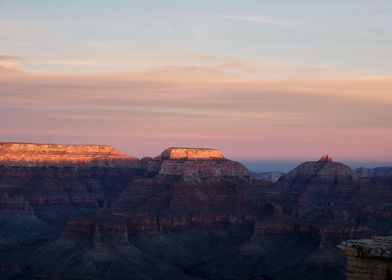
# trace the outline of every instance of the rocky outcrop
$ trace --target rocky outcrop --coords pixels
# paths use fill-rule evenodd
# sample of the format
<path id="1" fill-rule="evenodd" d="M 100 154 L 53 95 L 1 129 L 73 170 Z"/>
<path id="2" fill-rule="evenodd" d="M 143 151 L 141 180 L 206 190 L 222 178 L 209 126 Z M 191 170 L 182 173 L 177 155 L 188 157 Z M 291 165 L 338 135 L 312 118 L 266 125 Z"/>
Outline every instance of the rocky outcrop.
<path id="1" fill-rule="evenodd" d="M 390 178 L 369 178 L 355 179 L 350 168 L 344 164 L 335 162 L 328 156 L 317 161 L 307 162 L 281 177 L 276 184 L 252 178 L 246 168 L 237 162 L 226 159 L 220 151 L 208 149 L 170 148 L 155 158 L 131 159 L 134 166 L 115 161 L 124 157 L 109 148 L 100 154 L 97 150 L 73 152 L 62 150 L 61 163 L 41 164 L 23 157 L 0 166 L 0 270 L 4 279 L 58 279 L 65 276 L 69 279 L 242 279 L 261 277 L 267 279 L 344 279 L 344 258 L 335 246 L 343 240 L 378 234 L 392 234 L 392 194 Z M 53 147 L 48 156 L 43 152 L 34 151 L 26 158 L 40 157 L 50 159 L 58 152 Z M 88 164 L 70 163 L 81 155 L 89 158 Z M 110 164 L 92 164 L 97 156 Z M 4 278 L 5 272 L 13 277 Z"/>
<path id="2" fill-rule="evenodd" d="M 162 152 L 160 156 L 158 156 L 158 158 L 163 159 L 180 160 L 178 159 L 196 160 L 196 159 L 200 160 L 202 159 L 206 160 L 213 159 L 224 159 L 223 153 L 220 151 L 216 149 L 204 148 L 188 148 L 170 147 Z"/>
<path id="3" fill-rule="evenodd" d="M 333 161 L 332 158 L 333 157 L 331 157 L 327 154 L 323 156 L 319 159 L 319 161 L 324 162 L 332 162 Z"/>
<path id="4" fill-rule="evenodd" d="M 353 177 L 353 172 L 350 167 L 341 163 L 337 162 L 333 162 L 331 158 L 324 156 L 318 161 L 309 161 L 301 164 L 293 170 L 288 173 L 281 178 L 284 180 L 295 181 L 299 181 L 304 178 L 309 179 L 315 179 L 328 180 L 330 181 L 342 179 L 345 180 L 351 180 Z"/>
<path id="5" fill-rule="evenodd" d="M 144 174 L 145 170 L 141 167 L 138 160 L 132 157 L 127 157 L 110 146 L 90 145 L 66 145 L 19 143 L 0 143 L 0 246 L 16 246 L 20 242 L 33 243 L 39 240 L 53 238 L 62 230 L 69 217 L 85 217 L 95 215 L 96 211 L 106 205 L 120 191 L 121 187 L 130 182 L 134 177 Z"/>
<path id="6" fill-rule="evenodd" d="M 284 193 L 293 193 L 297 194 L 298 198 L 296 202 L 301 206 L 303 206 L 310 210 L 307 203 L 319 205 L 334 201 L 335 202 L 347 199 L 346 193 L 354 190 L 355 184 L 353 177 L 353 173 L 350 167 L 341 163 L 325 160 L 322 158 L 321 160 L 304 162 L 294 169 L 280 178 L 277 183 L 277 187 Z"/>
<path id="7" fill-rule="evenodd" d="M 172 178 L 190 182 L 194 181 L 217 180 L 225 178 L 242 179 L 248 180 L 250 176 L 250 172 L 241 164 L 224 158 L 223 154 L 218 150 L 201 148 L 203 149 L 193 148 L 168 148 L 158 156 L 152 159 L 141 159 L 150 175 L 166 179 Z"/>
<path id="8" fill-rule="evenodd" d="M 341 163 L 329 162 L 306 162 L 284 176 L 278 181 L 277 186 L 283 193 L 290 193 L 296 196 L 296 200 L 285 204 L 287 210 L 294 212 L 298 219 L 314 223 L 322 223 L 330 225 L 358 225 L 373 229 L 382 234 L 387 234 L 391 231 L 392 227 L 388 225 L 389 213 L 392 208 L 390 203 L 392 194 L 389 190 L 390 180 L 381 178 L 355 180 L 349 167 Z"/>
<path id="9" fill-rule="evenodd" d="M 78 165 L 83 166 L 96 166 L 107 167 L 130 166 L 135 166 L 137 163 L 136 158 L 132 157 L 126 156 L 115 149 L 111 146 L 103 145 L 80 145 L 58 144 L 15 143 L 0 142 L 0 165 L 11 166 L 74 166 Z"/>
<path id="10" fill-rule="evenodd" d="M 392 237 L 374 237 L 370 239 L 350 240 L 341 243 L 338 247 L 347 257 L 347 280 L 360 280 L 364 279 L 375 280 L 387 280 L 392 279 Z"/>

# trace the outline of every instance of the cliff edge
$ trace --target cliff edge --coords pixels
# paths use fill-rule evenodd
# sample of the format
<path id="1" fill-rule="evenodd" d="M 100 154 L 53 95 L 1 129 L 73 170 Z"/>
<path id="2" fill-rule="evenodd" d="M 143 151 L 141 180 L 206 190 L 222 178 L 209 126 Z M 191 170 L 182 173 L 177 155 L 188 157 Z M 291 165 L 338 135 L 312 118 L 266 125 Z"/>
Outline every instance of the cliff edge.
<path id="1" fill-rule="evenodd" d="M 224 159 L 223 153 L 220 150 L 208 148 L 189 148 L 171 147 L 166 149 L 165 149 L 158 158 L 175 160 L 182 159 L 193 160 L 191 159 L 197 160 L 201 160 L 206 159 L 204 160 L 215 159 Z"/>
<path id="2" fill-rule="evenodd" d="M 349 240 L 341 243 L 338 247 L 347 257 L 347 280 L 372 279 L 377 280 L 375 279 L 385 280 L 392 279 L 392 236 L 386 236 L 382 237 L 374 237 L 370 239 Z"/>
<path id="3" fill-rule="evenodd" d="M 122 154 L 113 147 L 108 145 L 86 145 L 64 144 L 48 144 L 26 143 L 4 142 L 0 142 L 0 165 L 7 166 L 72 166 L 76 165 L 99 166 L 113 166 L 124 165 L 135 162 L 136 158 Z"/>

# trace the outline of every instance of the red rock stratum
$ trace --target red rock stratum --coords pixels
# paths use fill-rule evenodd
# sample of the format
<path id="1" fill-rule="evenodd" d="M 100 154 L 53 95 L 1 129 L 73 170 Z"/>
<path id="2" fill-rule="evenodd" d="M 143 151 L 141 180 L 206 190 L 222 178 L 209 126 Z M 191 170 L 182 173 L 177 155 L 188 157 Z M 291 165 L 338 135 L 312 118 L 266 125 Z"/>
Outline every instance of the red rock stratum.
<path id="1" fill-rule="evenodd" d="M 196 159 L 224 159 L 223 153 L 220 150 L 207 148 L 187 148 L 171 147 L 163 151 L 159 157 L 163 159 L 173 159 L 171 160 L 180 159 L 189 159 L 187 160 Z"/>
<path id="2" fill-rule="evenodd" d="M 0 165 L 17 166 L 43 166 L 47 165 L 54 166 L 66 166 L 78 164 L 97 166 L 116 166 L 136 160 L 134 157 L 126 156 L 111 146 L 107 145 L 87 145 L 65 144 L 48 144 L 26 143 L 20 143 L 0 142 Z"/>

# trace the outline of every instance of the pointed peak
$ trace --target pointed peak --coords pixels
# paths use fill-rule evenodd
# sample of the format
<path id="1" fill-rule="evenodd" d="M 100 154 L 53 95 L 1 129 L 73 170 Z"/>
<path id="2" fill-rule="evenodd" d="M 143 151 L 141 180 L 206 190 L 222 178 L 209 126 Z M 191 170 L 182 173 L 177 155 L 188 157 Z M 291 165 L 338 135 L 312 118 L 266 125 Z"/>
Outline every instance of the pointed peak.
<path id="1" fill-rule="evenodd" d="M 323 155 L 319 160 L 321 162 L 330 162 L 334 161 L 332 159 L 332 157 L 331 157 L 327 154 Z"/>

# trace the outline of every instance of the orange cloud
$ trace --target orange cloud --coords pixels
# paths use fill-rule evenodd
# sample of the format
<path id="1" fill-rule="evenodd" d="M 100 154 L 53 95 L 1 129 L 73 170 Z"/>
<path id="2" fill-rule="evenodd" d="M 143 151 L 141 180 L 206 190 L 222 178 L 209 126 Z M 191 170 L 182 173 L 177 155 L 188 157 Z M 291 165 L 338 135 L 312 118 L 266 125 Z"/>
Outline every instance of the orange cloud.
<path id="1" fill-rule="evenodd" d="M 20 62 L 23 61 L 23 58 L 15 56 L 5 55 L 0 54 L 0 75 L 3 75 L 16 74 L 21 72 L 20 66 Z"/>

